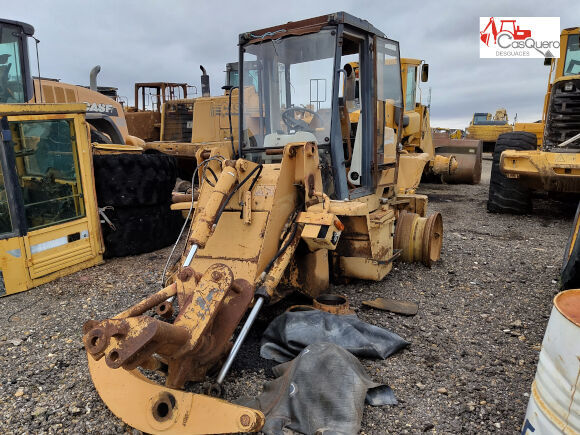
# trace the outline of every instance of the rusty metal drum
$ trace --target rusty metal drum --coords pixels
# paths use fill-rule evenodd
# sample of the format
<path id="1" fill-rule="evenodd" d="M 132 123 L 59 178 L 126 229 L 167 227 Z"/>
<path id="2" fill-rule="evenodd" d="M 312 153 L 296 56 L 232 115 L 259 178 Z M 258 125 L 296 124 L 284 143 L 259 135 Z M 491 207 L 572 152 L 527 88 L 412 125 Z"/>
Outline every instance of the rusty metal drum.
<path id="1" fill-rule="evenodd" d="M 522 435 L 553 434 L 559 433 L 568 434 L 580 434 L 580 288 L 559 293 L 554 299 L 554 304 L 543 341 L 535 378 L 532 384 L 531 393 L 525 418 L 521 431 Z"/>

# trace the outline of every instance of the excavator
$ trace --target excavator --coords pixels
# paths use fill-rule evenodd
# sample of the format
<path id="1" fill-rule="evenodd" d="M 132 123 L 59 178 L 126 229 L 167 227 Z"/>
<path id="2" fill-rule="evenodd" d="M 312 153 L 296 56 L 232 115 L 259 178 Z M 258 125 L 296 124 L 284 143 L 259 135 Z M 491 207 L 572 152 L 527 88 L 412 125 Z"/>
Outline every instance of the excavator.
<path id="1" fill-rule="evenodd" d="M 147 433 L 203 434 L 259 431 L 265 422 L 263 412 L 222 400 L 218 397 L 238 352 L 260 310 L 284 297 L 292 289 L 314 298 L 327 290 L 331 280 L 352 278 L 379 281 L 390 272 L 397 257 L 430 265 L 440 257 L 442 238 L 442 221 L 439 213 L 426 217 L 426 198 L 421 195 L 398 195 L 396 187 L 398 178 L 404 105 L 402 90 L 399 45 L 368 22 L 343 12 L 339 12 L 243 33 L 239 37 L 239 113 L 236 138 L 206 149 L 199 157 L 196 176 L 201 185 L 184 249 L 173 271 L 168 274 L 165 287 L 122 312 L 102 320 L 88 320 L 83 327 L 83 338 L 94 387 L 111 411 L 130 426 Z M 338 84 L 347 77 L 343 66 L 351 61 L 359 62 L 360 114 L 353 143 L 344 133 L 343 109 L 355 103 Z M 214 369 L 217 376 L 205 395 L 184 391 L 187 382 L 202 382 Z M 257 63 L 259 75 L 254 83 L 247 83 L 243 71 L 247 61 Z"/>

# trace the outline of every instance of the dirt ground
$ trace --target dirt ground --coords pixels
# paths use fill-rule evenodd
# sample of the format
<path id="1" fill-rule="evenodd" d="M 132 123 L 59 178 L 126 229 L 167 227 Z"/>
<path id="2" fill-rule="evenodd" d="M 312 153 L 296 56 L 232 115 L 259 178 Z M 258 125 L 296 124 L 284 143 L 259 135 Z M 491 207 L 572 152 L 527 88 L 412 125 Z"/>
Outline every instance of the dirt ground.
<path id="1" fill-rule="evenodd" d="M 444 241 L 441 261 L 429 269 L 419 264 L 397 263 L 391 274 L 379 283 L 356 281 L 348 285 L 333 286 L 332 292 L 346 294 L 360 318 L 372 324 L 392 330 L 412 343 L 408 348 L 385 360 L 361 360 L 372 378 L 393 387 L 400 404 L 392 407 L 365 407 L 361 432 L 366 434 L 401 433 L 518 433 L 524 416 L 542 339 L 558 284 L 559 270 L 572 219 L 571 211 L 561 212 L 558 203 L 539 201 L 532 216 L 489 215 L 485 210 L 491 162 L 484 161 L 484 181 L 478 186 L 424 185 L 420 191 L 429 195 L 429 210 L 441 212 L 444 220 Z M 112 414 L 101 401 L 90 380 L 81 339 L 81 328 L 84 320 L 109 317 L 156 290 L 168 249 L 135 257 L 109 260 L 106 264 L 80 272 L 24 293 L 0 299 L 0 425 L 3 433 L 122 433 L 132 431 Z M 259 393 L 264 381 L 271 378 L 270 363 L 259 358 L 259 336 L 271 319 L 284 310 L 291 301 L 264 310 L 226 382 L 226 399 Z M 420 311 L 413 318 L 361 307 L 360 302 L 381 296 L 418 302 Z"/>

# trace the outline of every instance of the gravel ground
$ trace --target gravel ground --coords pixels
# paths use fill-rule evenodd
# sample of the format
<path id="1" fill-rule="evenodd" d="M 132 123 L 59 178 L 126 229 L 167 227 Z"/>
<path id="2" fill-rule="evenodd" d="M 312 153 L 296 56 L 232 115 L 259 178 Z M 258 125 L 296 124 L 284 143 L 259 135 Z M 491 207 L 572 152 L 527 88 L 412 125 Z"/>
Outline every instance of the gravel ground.
<path id="1" fill-rule="evenodd" d="M 442 260 L 429 269 L 421 265 L 397 263 L 392 273 L 379 283 L 360 281 L 333 287 L 330 291 L 347 295 L 352 306 L 364 321 L 393 330 L 413 344 L 385 361 L 362 360 L 373 379 L 392 386 L 401 404 L 391 407 L 365 407 L 361 433 L 518 433 L 524 416 L 542 339 L 557 286 L 561 258 L 571 225 L 571 213 L 558 212 L 559 204 L 540 200 L 533 215 L 520 217 L 486 214 L 485 207 L 489 179 L 490 161 L 484 161 L 484 181 L 478 186 L 423 185 L 420 192 L 430 195 L 430 210 L 442 212 L 445 230 Z M 100 400 L 91 383 L 81 340 L 81 326 L 89 318 L 101 319 L 115 314 L 155 290 L 168 249 L 136 257 L 109 260 L 106 264 L 88 269 L 24 293 L 0 299 L 0 425 L 3 433 L 124 433 L 132 430 L 113 415 Z M 259 358 L 259 335 L 272 318 L 297 300 L 291 300 L 264 310 L 226 382 L 226 398 L 258 394 L 264 381 L 271 377 L 270 363 Z M 381 296 L 414 301 L 420 305 L 418 315 L 407 317 L 361 307 L 361 301 Z"/>

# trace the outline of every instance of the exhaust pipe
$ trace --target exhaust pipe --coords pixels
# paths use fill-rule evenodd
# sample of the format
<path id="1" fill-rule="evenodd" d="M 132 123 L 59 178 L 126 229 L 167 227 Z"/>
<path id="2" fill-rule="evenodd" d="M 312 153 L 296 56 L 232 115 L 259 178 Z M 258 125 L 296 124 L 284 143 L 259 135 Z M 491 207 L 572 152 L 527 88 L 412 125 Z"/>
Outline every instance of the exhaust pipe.
<path id="1" fill-rule="evenodd" d="M 94 91 L 98 91 L 97 80 L 97 76 L 101 70 L 101 69 L 100 65 L 96 65 L 98 66 L 93 67 L 90 72 L 90 89 Z"/>
<path id="2" fill-rule="evenodd" d="M 201 79 L 202 96 L 205 97 L 209 97 L 210 95 L 210 86 L 209 75 L 207 75 L 205 68 L 201 65 L 200 64 L 200 68 L 202 72 Z"/>

